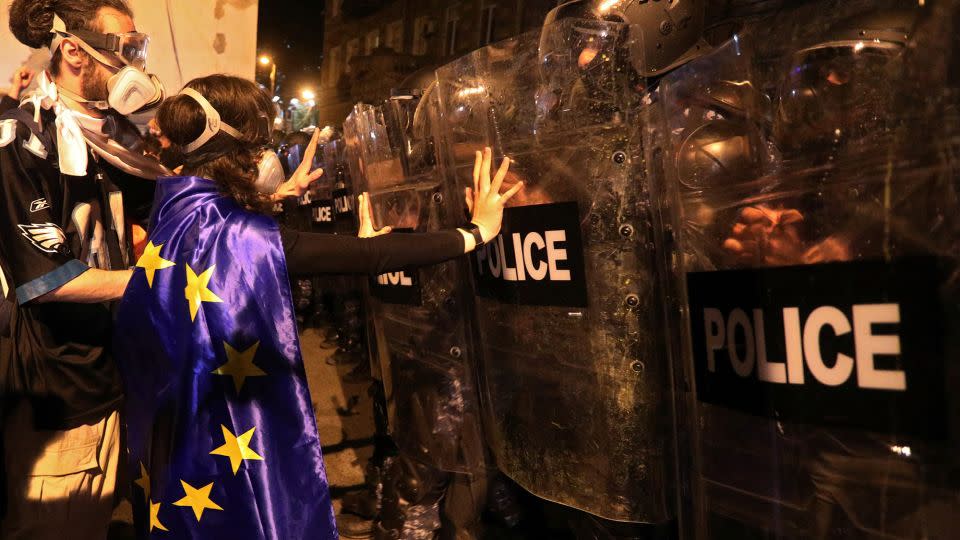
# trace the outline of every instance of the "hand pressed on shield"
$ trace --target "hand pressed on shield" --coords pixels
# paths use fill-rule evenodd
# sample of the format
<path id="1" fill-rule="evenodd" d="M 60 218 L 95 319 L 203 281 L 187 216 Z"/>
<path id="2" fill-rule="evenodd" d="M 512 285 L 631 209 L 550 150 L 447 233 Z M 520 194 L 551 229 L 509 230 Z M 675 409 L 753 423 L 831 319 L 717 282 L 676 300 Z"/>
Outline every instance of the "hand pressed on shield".
<path id="1" fill-rule="evenodd" d="M 309 188 L 311 184 L 323 176 L 324 171 L 321 167 L 311 172 L 312 165 L 317 149 L 322 130 L 316 129 L 304 153 L 302 163 L 288 180 L 279 186 L 276 192 L 273 196 L 273 200 L 281 200 L 287 197 L 298 197 L 303 195 Z"/>
<path id="2" fill-rule="evenodd" d="M 741 211 L 738 221 L 733 227 L 731 236 L 725 240 L 723 246 L 727 252 L 731 254 L 740 265 L 749 266 L 782 266 L 802 263 L 804 244 L 800 237 L 800 224 L 804 219 L 803 215 L 795 209 L 774 209 L 764 205 L 759 205 L 745 208 Z"/>
<path id="3" fill-rule="evenodd" d="M 846 261 L 852 260 L 852 256 L 850 243 L 846 240 L 840 237 L 831 236 L 809 249 L 804 255 L 804 264 L 813 264 Z"/>
<path id="4" fill-rule="evenodd" d="M 493 157 L 491 148 L 487 147 L 483 152 L 476 152 L 476 156 L 473 174 L 473 188 L 466 188 L 465 193 L 466 204 L 471 214 L 471 222 L 478 226 L 484 242 L 491 242 L 499 233 L 501 228 L 504 208 L 508 201 L 524 187 L 522 180 L 501 195 L 500 192 L 511 162 L 509 158 L 504 158 L 495 176 L 491 177 L 491 173 Z"/>
<path id="5" fill-rule="evenodd" d="M 361 238 L 371 238 L 392 233 L 392 227 L 388 226 L 378 230 L 376 230 L 373 224 L 372 211 L 369 195 L 369 193 L 365 192 L 359 196 L 359 209 L 360 225 L 358 235 Z"/>

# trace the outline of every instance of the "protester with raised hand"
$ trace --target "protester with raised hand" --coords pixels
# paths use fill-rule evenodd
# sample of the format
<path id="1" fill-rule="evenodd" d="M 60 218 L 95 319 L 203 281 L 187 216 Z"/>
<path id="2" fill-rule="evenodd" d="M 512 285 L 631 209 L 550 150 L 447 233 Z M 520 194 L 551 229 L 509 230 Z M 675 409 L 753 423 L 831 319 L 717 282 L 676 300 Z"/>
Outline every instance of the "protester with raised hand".
<path id="1" fill-rule="evenodd" d="M 11 85 L 6 95 L 0 97 L 0 114 L 8 110 L 19 106 L 22 92 L 28 88 L 34 80 L 35 72 L 28 67 L 23 66 L 14 73 L 11 79 Z"/>
<path id="2" fill-rule="evenodd" d="M 279 184 L 262 176 L 269 153 L 271 101 L 252 81 L 217 75 L 195 80 L 162 106 L 157 117 L 160 131 L 185 150 L 184 176 L 160 178 L 147 249 L 118 309 L 115 349 L 124 382 L 130 467 L 142 488 L 134 493 L 138 520 L 140 534 L 161 530 L 170 538 L 193 538 L 215 529 L 217 537 L 246 537 L 254 530 L 276 538 L 335 539 L 335 520 L 300 349 L 288 275 L 334 273 L 378 274 L 415 266 L 440 263 L 471 251 L 499 234 L 504 206 L 523 186 L 519 183 L 501 195 L 500 189 L 510 164 L 506 159 L 493 177 L 491 149 L 477 153 L 471 197 L 472 221 L 464 227 L 441 232 L 397 235 L 374 228 L 367 194 L 360 199 L 361 238 L 283 230 L 268 213 L 275 197 L 302 195 L 324 172 L 311 169 L 320 134 L 316 131 L 297 170 L 270 193 L 262 188 Z"/>

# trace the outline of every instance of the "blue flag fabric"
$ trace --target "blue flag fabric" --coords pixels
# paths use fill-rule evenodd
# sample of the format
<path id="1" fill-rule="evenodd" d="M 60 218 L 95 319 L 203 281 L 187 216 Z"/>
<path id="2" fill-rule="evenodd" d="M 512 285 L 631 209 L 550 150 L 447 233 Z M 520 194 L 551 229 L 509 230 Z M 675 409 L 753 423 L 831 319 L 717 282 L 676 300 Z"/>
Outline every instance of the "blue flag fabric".
<path id="1" fill-rule="evenodd" d="M 195 177 L 160 178 L 148 244 L 118 310 L 114 351 L 125 383 L 127 438 L 134 490 L 135 519 L 139 538 L 324 540 L 338 537 L 312 404 L 306 382 L 284 255 L 277 225 L 271 218 L 246 211 L 219 193 L 213 181 Z"/>

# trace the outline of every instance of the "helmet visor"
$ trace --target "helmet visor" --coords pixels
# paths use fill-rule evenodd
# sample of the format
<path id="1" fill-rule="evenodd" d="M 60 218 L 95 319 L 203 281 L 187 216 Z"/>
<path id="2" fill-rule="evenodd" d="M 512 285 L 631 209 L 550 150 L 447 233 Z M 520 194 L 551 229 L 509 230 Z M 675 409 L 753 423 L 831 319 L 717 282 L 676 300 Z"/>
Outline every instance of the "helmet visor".
<path id="1" fill-rule="evenodd" d="M 813 129 L 816 137 L 834 137 L 845 133 L 861 131 L 887 112 L 889 107 L 890 64 L 902 48 L 885 44 L 856 42 L 836 44 L 801 51 L 795 57 L 781 94 L 780 121 L 794 129 Z"/>

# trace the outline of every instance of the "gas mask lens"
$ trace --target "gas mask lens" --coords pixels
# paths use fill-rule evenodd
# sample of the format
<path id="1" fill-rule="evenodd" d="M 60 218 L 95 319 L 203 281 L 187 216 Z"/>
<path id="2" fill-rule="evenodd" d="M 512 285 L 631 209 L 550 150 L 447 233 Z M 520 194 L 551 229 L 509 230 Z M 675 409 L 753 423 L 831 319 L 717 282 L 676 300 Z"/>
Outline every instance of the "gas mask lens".
<path id="1" fill-rule="evenodd" d="M 143 33 L 133 32 L 131 33 L 117 34 L 117 46 L 114 52 L 127 64 L 131 66 L 142 70 L 146 70 L 147 54 L 150 39 L 148 35 Z"/>

